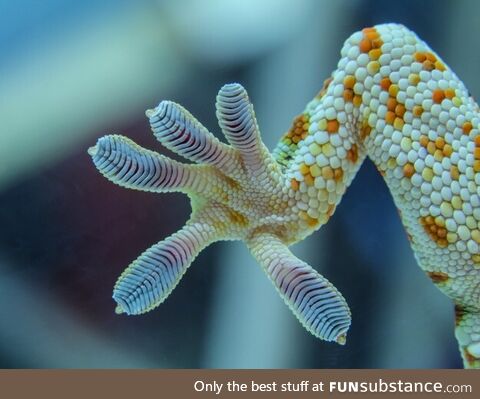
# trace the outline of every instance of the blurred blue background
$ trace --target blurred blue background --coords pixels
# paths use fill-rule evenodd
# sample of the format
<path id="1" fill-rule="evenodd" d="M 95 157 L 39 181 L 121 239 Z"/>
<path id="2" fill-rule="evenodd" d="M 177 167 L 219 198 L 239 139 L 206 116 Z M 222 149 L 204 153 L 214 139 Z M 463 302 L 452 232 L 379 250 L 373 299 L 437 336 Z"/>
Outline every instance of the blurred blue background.
<path id="1" fill-rule="evenodd" d="M 479 2 L 474 0 L 451 1 L 303 0 L 217 0 L 139 1 L 117 0 L 69 2 L 58 0 L 0 1 L 0 367 L 162 367 L 256 368 L 271 367 L 386 368 L 461 367 L 461 362 L 453 336 L 453 307 L 417 267 L 388 190 L 369 161 L 365 162 L 330 223 L 292 250 L 331 280 L 344 293 L 354 315 L 346 347 L 320 341 L 301 328 L 242 243 L 218 243 L 204 250 L 167 301 L 154 311 L 140 317 L 116 316 L 111 295 L 114 282 L 121 272 L 141 251 L 182 227 L 190 212 L 187 198 L 179 194 L 156 195 L 122 189 L 108 182 L 95 170 L 86 151 L 104 133 L 122 133 L 144 146 L 166 154 L 150 133 L 144 110 L 167 98 L 181 103 L 218 135 L 214 112 L 215 93 L 224 83 L 238 81 L 246 87 L 252 98 L 265 142 L 271 148 L 335 67 L 343 41 L 356 30 L 381 22 L 401 22 L 417 32 L 454 69 L 474 95 L 480 95 Z"/>

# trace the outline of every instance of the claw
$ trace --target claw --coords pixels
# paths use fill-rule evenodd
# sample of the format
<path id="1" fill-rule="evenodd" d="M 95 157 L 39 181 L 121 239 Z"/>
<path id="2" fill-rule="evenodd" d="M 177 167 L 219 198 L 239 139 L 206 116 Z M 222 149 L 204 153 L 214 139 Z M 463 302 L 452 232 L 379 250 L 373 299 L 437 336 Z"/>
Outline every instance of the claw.
<path id="1" fill-rule="evenodd" d="M 145 111 L 145 115 L 149 118 L 151 118 L 156 114 L 155 109 L 148 109 Z"/>
<path id="2" fill-rule="evenodd" d="M 87 151 L 88 154 L 93 157 L 97 154 L 98 150 L 98 148 L 96 144 L 95 146 L 89 147 Z"/>
<path id="3" fill-rule="evenodd" d="M 339 335 L 336 340 L 337 343 L 341 345 L 345 345 L 346 343 L 346 333 Z"/>
<path id="4" fill-rule="evenodd" d="M 119 315 L 125 313 L 124 309 L 119 305 L 118 304 L 115 308 L 115 313 Z"/>

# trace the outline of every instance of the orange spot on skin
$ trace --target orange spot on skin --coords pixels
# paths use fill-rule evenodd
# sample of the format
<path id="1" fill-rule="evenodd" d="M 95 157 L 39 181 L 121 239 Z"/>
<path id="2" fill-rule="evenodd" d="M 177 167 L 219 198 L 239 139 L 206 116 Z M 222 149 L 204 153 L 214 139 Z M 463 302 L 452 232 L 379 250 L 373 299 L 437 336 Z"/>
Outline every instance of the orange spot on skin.
<path id="1" fill-rule="evenodd" d="M 447 247 L 448 243 L 446 239 L 447 232 L 445 228 L 444 223 L 440 223 L 438 219 L 436 219 L 431 216 L 427 216 L 419 218 L 419 222 L 423 227 L 428 236 L 441 248 Z"/>
<path id="2" fill-rule="evenodd" d="M 374 61 L 379 59 L 382 53 L 380 49 L 378 48 L 376 48 L 369 51 L 369 58 Z"/>
<path id="3" fill-rule="evenodd" d="M 429 140 L 427 136 L 423 135 L 421 135 L 419 140 L 420 144 L 424 147 L 428 147 L 427 146 L 429 142 Z"/>
<path id="4" fill-rule="evenodd" d="M 437 60 L 434 65 L 437 70 L 444 71 L 446 70 L 446 68 L 443 63 L 442 63 L 438 60 Z"/>
<path id="5" fill-rule="evenodd" d="M 240 184 L 238 182 L 231 178 L 224 176 L 225 180 L 229 187 L 233 190 L 238 190 L 240 188 Z M 228 195 L 226 195 L 227 197 L 228 199 Z"/>
<path id="6" fill-rule="evenodd" d="M 368 53 L 371 49 L 372 47 L 371 40 L 367 39 L 369 38 L 364 38 L 359 44 L 360 51 L 364 53 Z"/>
<path id="7" fill-rule="evenodd" d="M 357 95 L 356 94 L 353 98 L 353 105 L 356 107 L 360 107 L 361 103 L 362 103 L 362 99 L 361 96 Z"/>
<path id="8" fill-rule="evenodd" d="M 477 146 L 474 150 L 474 158 L 476 159 L 480 159 L 480 148 L 478 147 Z"/>
<path id="9" fill-rule="evenodd" d="M 344 79 L 343 84 L 345 89 L 353 89 L 353 88 L 355 84 L 355 80 L 354 76 L 350 75 L 347 75 Z"/>
<path id="10" fill-rule="evenodd" d="M 309 117 L 305 114 L 298 115 L 293 121 L 292 125 L 288 132 L 284 135 L 283 139 L 288 139 L 295 144 L 296 144 L 303 139 L 308 135 L 309 121 Z"/>
<path id="11" fill-rule="evenodd" d="M 431 70 L 435 69 L 435 64 L 429 60 L 427 60 L 423 62 L 423 68 L 428 71 L 433 71 Z"/>
<path id="12" fill-rule="evenodd" d="M 378 61 L 374 60 L 370 62 L 369 62 L 367 66 L 367 70 L 371 76 L 375 74 L 379 71 L 380 67 L 380 63 Z"/>
<path id="13" fill-rule="evenodd" d="M 438 237 L 443 238 L 445 238 L 447 234 L 447 231 L 444 229 L 437 229 L 437 233 Z"/>
<path id="14" fill-rule="evenodd" d="M 347 102 L 352 102 L 353 100 L 354 94 L 353 90 L 350 89 L 346 89 L 343 94 L 344 100 Z"/>
<path id="15" fill-rule="evenodd" d="M 378 32 L 374 29 L 369 31 L 364 32 L 365 37 L 370 40 L 374 40 L 378 38 L 379 38 L 379 36 Z"/>
<path id="16" fill-rule="evenodd" d="M 427 52 L 425 55 L 425 56 L 427 60 L 432 62 L 434 63 L 437 59 L 435 55 L 433 53 Z"/>
<path id="17" fill-rule="evenodd" d="M 434 89 L 432 96 L 432 100 L 436 103 L 441 103 L 445 97 L 445 95 L 444 91 L 440 89 L 436 89 L 435 91 Z"/>
<path id="18" fill-rule="evenodd" d="M 394 112 L 392 111 L 387 111 L 385 118 L 386 123 L 393 125 L 396 116 Z"/>
<path id="19" fill-rule="evenodd" d="M 434 154 L 436 150 L 436 146 L 434 142 L 430 141 L 429 141 L 426 148 L 427 148 L 428 153 L 432 155 Z"/>
<path id="20" fill-rule="evenodd" d="M 371 45 L 373 49 L 377 49 L 381 48 L 382 44 L 383 46 L 383 42 L 380 38 L 376 38 L 378 39 L 375 39 L 371 41 Z"/>
<path id="21" fill-rule="evenodd" d="M 453 149 L 451 145 L 447 144 L 445 144 L 442 151 L 443 155 L 448 157 L 453 153 Z"/>
<path id="22" fill-rule="evenodd" d="M 446 98 L 451 99 L 454 97 L 455 97 L 455 90 L 450 88 L 444 91 L 445 95 Z"/>
<path id="23" fill-rule="evenodd" d="M 396 117 L 393 124 L 395 129 L 398 130 L 402 130 L 404 123 L 403 119 Z"/>
<path id="24" fill-rule="evenodd" d="M 330 120 L 328 121 L 327 122 L 327 132 L 331 133 L 335 133 L 338 132 L 339 126 L 339 122 L 336 120 Z"/>
<path id="25" fill-rule="evenodd" d="M 456 304 L 455 307 L 455 325 L 458 326 L 460 325 L 466 312 L 464 307 L 458 304 Z"/>
<path id="26" fill-rule="evenodd" d="M 391 83 L 390 79 L 387 76 L 380 81 L 380 85 L 383 90 L 388 91 L 389 87 L 390 87 Z"/>
<path id="27" fill-rule="evenodd" d="M 368 124 L 367 122 L 364 122 L 362 128 L 360 132 L 360 138 L 362 141 L 370 135 L 372 129 Z M 354 144 L 355 147 L 356 149 L 356 145 Z"/>
<path id="28" fill-rule="evenodd" d="M 356 144 L 353 144 L 351 148 L 347 152 L 347 158 L 350 162 L 355 163 L 357 162 L 358 158 L 358 148 Z"/>
<path id="29" fill-rule="evenodd" d="M 417 62 L 423 63 L 426 59 L 425 53 L 421 52 L 418 52 L 414 54 L 414 57 Z"/>
<path id="30" fill-rule="evenodd" d="M 434 158 L 437 162 L 441 162 L 441 159 L 442 161 L 444 155 L 442 151 L 437 149 L 434 154 Z"/>
<path id="31" fill-rule="evenodd" d="M 475 141 L 475 145 L 480 147 L 480 135 L 477 135 L 474 140 Z"/>
<path id="32" fill-rule="evenodd" d="M 403 115 L 405 115 L 405 106 L 402 104 L 397 104 L 397 106 L 395 108 L 395 113 L 399 118 L 403 118 Z"/>
<path id="33" fill-rule="evenodd" d="M 442 272 L 428 271 L 427 274 L 434 283 L 437 284 L 446 283 L 449 279 L 450 278 L 447 273 Z"/>
<path id="34" fill-rule="evenodd" d="M 404 105 L 402 104 L 397 104 L 397 106 L 395 108 L 395 113 L 399 118 L 403 118 L 404 115 L 406 110 Z"/>
<path id="35" fill-rule="evenodd" d="M 295 179 L 291 179 L 290 183 L 291 185 L 292 190 L 297 191 L 298 191 L 299 187 L 299 182 Z"/>
<path id="36" fill-rule="evenodd" d="M 411 74 L 409 77 L 409 83 L 414 86 L 417 85 L 420 81 L 421 80 L 419 75 L 417 74 Z"/>
<path id="37" fill-rule="evenodd" d="M 304 180 L 308 187 L 309 186 L 313 186 L 314 184 L 314 180 L 313 176 L 309 173 L 304 176 Z"/>
<path id="38" fill-rule="evenodd" d="M 334 178 L 337 182 L 342 180 L 344 172 L 343 173 L 343 169 L 339 168 L 335 168 L 337 169 L 334 169 Z"/>
<path id="39" fill-rule="evenodd" d="M 463 131 L 465 134 L 469 134 L 473 127 L 471 123 L 472 122 L 465 122 L 463 125 Z"/>
<path id="40" fill-rule="evenodd" d="M 322 177 L 327 180 L 333 179 L 334 175 L 334 173 L 333 169 L 329 166 L 326 166 L 322 168 Z"/>
<path id="41" fill-rule="evenodd" d="M 419 117 L 421 116 L 423 112 L 423 108 L 419 105 L 415 105 L 412 110 L 413 115 L 417 117 Z"/>
<path id="42" fill-rule="evenodd" d="M 457 166 L 452 166 L 451 165 L 450 172 L 452 179 L 457 180 L 458 180 L 460 175 L 459 170 Z"/>
<path id="43" fill-rule="evenodd" d="M 248 219 L 243 215 L 242 214 L 231 209 L 228 209 L 228 214 L 229 218 L 232 223 L 237 224 L 242 226 L 246 226 L 248 223 Z"/>
<path id="44" fill-rule="evenodd" d="M 304 175 L 308 173 L 309 173 L 309 167 L 305 164 L 304 163 L 300 165 L 299 170 L 302 175 Z"/>
<path id="45" fill-rule="evenodd" d="M 396 105 L 397 107 L 397 102 L 395 98 L 391 97 L 389 97 L 387 101 L 387 109 L 390 111 L 395 111 Z"/>
<path id="46" fill-rule="evenodd" d="M 445 144 L 445 140 L 441 137 L 437 137 L 436 141 L 435 139 L 435 144 L 438 149 L 442 150 L 444 148 Z"/>
<path id="47" fill-rule="evenodd" d="M 413 164 L 408 162 L 408 163 L 405 164 L 403 168 L 403 173 L 405 177 L 410 178 L 412 177 L 415 172 L 415 170 Z"/>
<path id="48" fill-rule="evenodd" d="M 319 223 L 318 219 L 312 218 L 308 216 L 308 218 L 306 220 L 307 224 L 311 227 L 316 227 Z"/>
<path id="49" fill-rule="evenodd" d="M 399 87 L 397 85 L 393 84 L 391 84 L 388 90 L 390 96 L 395 97 L 397 96 L 399 89 Z"/>
<path id="50" fill-rule="evenodd" d="M 480 160 L 475 160 L 473 164 L 474 173 L 475 172 L 480 172 Z"/>
<path id="51" fill-rule="evenodd" d="M 416 61 L 423 64 L 423 68 L 429 71 L 436 69 L 443 71 L 446 69 L 444 65 L 439 61 L 433 53 L 428 53 L 418 52 L 414 54 L 414 57 Z"/>

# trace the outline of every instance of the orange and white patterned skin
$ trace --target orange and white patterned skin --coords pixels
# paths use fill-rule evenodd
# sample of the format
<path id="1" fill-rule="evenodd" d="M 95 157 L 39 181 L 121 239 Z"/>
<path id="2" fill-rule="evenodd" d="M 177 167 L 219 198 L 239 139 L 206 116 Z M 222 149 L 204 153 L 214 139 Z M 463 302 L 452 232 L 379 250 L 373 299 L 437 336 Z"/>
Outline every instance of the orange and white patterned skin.
<path id="1" fill-rule="evenodd" d="M 217 98 L 217 114 L 222 129 L 230 145 L 220 143 L 186 111 L 175 103 L 165 102 L 147 113 L 155 135 L 167 147 L 202 165 L 182 165 L 184 180 L 174 179 L 155 190 L 117 175 L 122 165 L 110 166 L 120 158 L 112 155 L 122 142 L 124 146 L 116 151 L 133 159 L 147 152 L 121 136 L 105 136 L 90 152 L 98 169 L 109 179 L 120 185 L 152 191 L 182 191 L 191 196 L 193 213 L 184 229 L 172 236 L 177 241 L 170 245 L 168 238 L 147 251 L 131 264 L 118 281 L 114 293 L 118 311 L 135 314 L 150 310 L 166 298 L 198 252 L 212 241 L 230 239 L 244 240 L 295 315 L 310 332 L 323 339 L 344 343 L 350 320 L 350 312 L 345 300 L 332 284 L 312 268 L 294 256 L 287 247 L 309 235 L 328 221 L 366 156 L 370 157 L 386 181 L 400 214 L 419 265 L 439 289 L 454 301 L 456 316 L 456 334 L 465 367 L 480 369 L 480 154 L 479 109 L 461 81 L 433 51 L 411 31 L 398 24 L 386 24 L 364 29 L 352 35 L 343 46 L 337 68 L 302 114 L 297 117 L 272 154 L 262 144 L 252 107 L 244 89 L 238 84 L 224 85 Z M 173 276 L 163 289 L 151 288 L 162 278 L 154 259 L 150 262 L 155 278 L 141 259 L 166 244 L 176 248 L 187 248 L 181 262 L 175 256 L 161 266 Z M 197 148 L 188 154 L 188 146 Z"/>

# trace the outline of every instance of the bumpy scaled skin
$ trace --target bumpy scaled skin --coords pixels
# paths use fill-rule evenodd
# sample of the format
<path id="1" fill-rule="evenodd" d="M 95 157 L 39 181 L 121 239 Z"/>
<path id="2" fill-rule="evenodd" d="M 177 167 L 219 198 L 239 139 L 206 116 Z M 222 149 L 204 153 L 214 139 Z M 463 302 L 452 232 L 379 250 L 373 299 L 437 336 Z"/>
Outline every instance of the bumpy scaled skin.
<path id="1" fill-rule="evenodd" d="M 479 109 L 462 83 L 438 56 L 412 32 L 400 25 L 388 24 L 365 29 L 352 35 L 345 43 L 338 66 L 320 92 L 297 118 L 271 155 L 261 141 L 252 106 L 244 89 L 238 84 L 225 85 L 219 92 L 216 107 L 220 126 L 230 145 L 222 144 L 185 110 L 177 104 L 166 102 L 147 112 L 154 134 L 164 146 L 198 164 L 183 164 L 141 148 L 123 136 L 105 136 L 89 151 L 97 168 L 110 180 L 125 187 L 156 192 L 180 191 L 190 195 L 193 213 L 183 229 L 145 252 L 126 269 L 115 286 L 114 295 L 119 313 L 137 314 L 145 312 L 160 304 L 169 294 L 199 251 L 215 240 L 244 240 L 292 311 L 309 331 L 322 339 L 344 343 L 350 320 L 350 311 L 342 295 L 322 276 L 291 253 L 288 246 L 303 239 L 329 220 L 342 196 L 366 156 L 370 157 L 384 177 L 399 210 L 419 265 L 439 288 L 454 301 L 456 316 L 456 335 L 466 367 L 480 368 L 480 167 Z"/>

